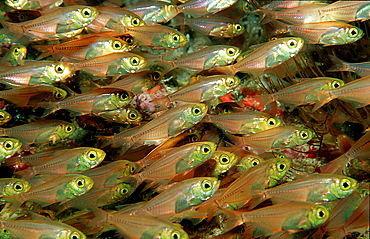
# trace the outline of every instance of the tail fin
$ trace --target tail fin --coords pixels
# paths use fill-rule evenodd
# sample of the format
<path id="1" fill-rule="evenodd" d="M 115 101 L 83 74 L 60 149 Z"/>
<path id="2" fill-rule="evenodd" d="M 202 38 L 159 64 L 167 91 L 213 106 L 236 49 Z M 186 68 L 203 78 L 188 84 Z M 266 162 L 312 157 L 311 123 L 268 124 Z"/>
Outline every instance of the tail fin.
<path id="1" fill-rule="evenodd" d="M 4 20 L 0 20 L 0 22 L 6 30 L 6 31 L 10 33 L 10 32 L 13 33 L 12 40 L 14 42 L 15 42 L 23 36 L 25 32 L 24 31 L 20 24 L 15 23 L 11 23 Z"/>
<path id="2" fill-rule="evenodd" d="M 36 174 L 33 170 L 33 167 L 30 167 L 24 170 L 19 171 L 14 174 L 19 175 L 23 178 L 21 179 L 27 180 L 34 176 Z"/>
<path id="3" fill-rule="evenodd" d="M 37 59 L 38 60 L 40 60 L 51 55 L 55 53 L 53 47 L 53 45 L 35 45 L 34 48 L 39 51 L 42 52 Z"/>
<path id="4" fill-rule="evenodd" d="M 314 112 L 318 109 L 320 108 L 325 104 L 334 99 L 334 97 L 330 94 L 330 90 L 325 90 L 327 91 L 317 91 L 313 93 L 317 95 L 318 100 L 315 104 L 312 110 L 312 112 Z"/>
<path id="5" fill-rule="evenodd" d="M 168 96 L 163 96 L 165 97 L 157 98 L 151 101 L 151 103 L 154 103 L 157 110 L 162 111 L 166 110 L 169 105 L 171 102 Z"/>
<path id="6" fill-rule="evenodd" d="M 227 209 L 219 209 L 222 211 L 226 218 L 224 218 L 224 227 L 223 232 L 227 232 L 240 225 L 243 224 L 242 213 L 240 212 L 234 211 Z"/>
<path id="7" fill-rule="evenodd" d="M 335 64 L 330 68 L 326 71 L 328 72 L 343 71 L 351 71 L 349 66 L 347 62 L 344 61 L 333 55 L 329 55 L 330 60 Z"/>
<path id="8" fill-rule="evenodd" d="M 183 17 L 179 15 L 177 15 L 177 16 L 171 19 L 171 23 L 169 25 L 173 27 L 177 26 L 186 25 L 186 19 Z"/>

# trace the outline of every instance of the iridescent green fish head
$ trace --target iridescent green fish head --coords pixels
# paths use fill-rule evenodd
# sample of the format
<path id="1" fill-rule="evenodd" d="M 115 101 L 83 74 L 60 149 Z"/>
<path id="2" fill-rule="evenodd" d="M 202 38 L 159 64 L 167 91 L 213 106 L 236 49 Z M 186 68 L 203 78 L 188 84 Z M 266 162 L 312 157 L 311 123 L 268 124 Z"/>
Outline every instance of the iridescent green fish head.
<path id="1" fill-rule="evenodd" d="M 0 161 L 6 158 L 10 157 L 20 150 L 21 146 L 22 148 L 22 144 L 18 139 L 10 138 L 0 138 Z"/>
<path id="2" fill-rule="evenodd" d="M 95 20 L 99 13 L 99 12 L 96 8 L 88 6 L 84 6 L 80 8 L 76 11 L 76 12 L 72 18 L 83 26 L 87 26 L 89 24 L 94 20 Z"/>
<path id="3" fill-rule="evenodd" d="M 0 194 L 0 196 L 9 196 L 16 195 L 22 193 L 27 192 L 30 190 L 31 186 L 29 182 L 25 180 L 21 179 L 10 178 L 9 180 L 8 178 L 8 183 L 7 183 L 3 186 L 2 193 L 3 195 Z"/>
<path id="4" fill-rule="evenodd" d="M 111 99 L 109 103 L 109 105 L 113 106 L 114 107 L 110 107 L 106 106 L 107 110 L 113 110 L 121 108 L 129 104 L 131 101 L 133 97 L 133 95 L 131 92 L 123 90 L 122 90 L 112 93 Z"/>
<path id="5" fill-rule="evenodd" d="M 204 178 L 198 178 L 201 179 L 196 184 L 192 186 L 192 192 L 193 196 L 202 201 L 204 201 L 210 198 L 217 190 L 219 188 L 220 182 L 217 178 L 211 177 L 206 177 Z"/>
<path id="6" fill-rule="evenodd" d="M 297 146 L 302 145 L 308 142 L 314 137 L 314 133 L 312 130 L 303 128 L 297 128 L 299 129 L 295 130 L 295 134 L 291 137 L 291 141 L 288 144 L 289 147 L 293 147 Z"/>
<path id="7" fill-rule="evenodd" d="M 230 37 L 234 37 L 239 35 L 243 33 L 244 33 L 245 29 L 245 27 L 239 23 L 234 23 L 236 24 L 232 24 L 231 27 Z"/>
<path id="8" fill-rule="evenodd" d="M 321 205 L 314 205 L 313 203 L 313 207 L 309 212 L 307 216 L 307 222 L 306 220 L 302 220 L 303 223 L 300 226 L 300 228 L 305 229 L 309 229 L 314 228 L 324 223 L 329 217 L 329 212 L 327 208 L 325 206 Z"/>
<path id="9" fill-rule="evenodd" d="M 22 64 L 22 60 L 26 57 L 27 49 L 25 46 L 21 45 L 15 45 L 10 48 L 9 53 L 6 57 L 5 61 L 11 65 L 15 66 L 20 65 Z"/>
<path id="10" fill-rule="evenodd" d="M 0 109 L 0 125 L 2 125 L 10 121 L 12 117 L 11 114 L 4 110 Z"/>
<path id="11" fill-rule="evenodd" d="M 359 185 L 358 186 L 357 180 L 353 179 L 349 177 L 338 175 L 337 175 L 333 178 L 335 182 L 335 183 L 332 184 L 330 190 L 331 193 L 338 199 L 343 198 L 347 196 L 357 189 Z"/>
<path id="12" fill-rule="evenodd" d="M 217 176 L 228 171 L 231 167 L 237 163 L 238 158 L 234 153 L 223 151 L 215 151 L 212 156 L 216 163 L 214 170 L 212 173 L 212 176 Z"/>
<path id="13" fill-rule="evenodd" d="M 351 43 L 355 42 L 360 39 L 364 36 L 364 32 L 359 28 L 354 26 L 348 25 L 342 28 L 339 28 L 335 31 L 327 32 L 329 33 L 325 34 L 321 37 L 319 42 L 324 44 L 331 45 L 339 45 Z"/>
<path id="14" fill-rule="evenodd" d="M 261 163 L 265 161 L 262 157 L 260 157 L 257 155 L 253 154 L 249 154 L 249 155 L 244 156 L 239 162 L 236 166 L 237 166 L 237 171 L 246 171 L 252 168 L 257 166 Z"/>
<path id="15" fill-rule="evenodd" d="M 323 90 L 329 90 L 336 89 L 343 86 L 346 83 L 343 80 L 335 78 L 329 78 L 330 80 L 330 82 L 328 82 Z"/>
<path id="16" fill-rule="evenodd" d="M 205 104 L 199 103 L 195 104 L 193 104 L 187 105 L 190 107 L 186 107 L 182 112 L 182 116 L 183 120 L 192 124 L 193 125 L 197 123 L 204 117 L 207 112 L 208 108 Z"/>
<path id="17" fill-rule="evenodd" d="M 27 6 L 28 1 L 26 0 L 5 0 L 5 4 L 8 6 L 18 10 L 23 9 L 26 4 Z"/>
<path id="18" fill-rule="evenodd" d="M 145 236 L 146 232 L 141 238 L 141 239 L 150 238 L 172 239 L 188 239 L 189 237 L 187 233 L 179 226 L 175 224 L 172 225 L 174 226 L 163 226 L 154 230 L 157 232 L 155 232 L 152 230 L 146 235 Z"/>
<path id="19" fill-rule="evenodd" d="M 58 238 L 63 239 L 63 238 L 68 239 L 86 239 L 86 235 L 85 235 L 81 232 L 74 229 L 72 230 L 64 230 L 60 232 L 60 236 L 58 233 Z"/>
<path id="20" fill-rule="evenodd" d="M 67 123 L 62 122 L 53 133 L 50 137 L 50 140 L 54 142 L 57 141 L 65 139 L 69 137 L 75 133 L 77 129 L 77 127 L 75 124 L 67 122 Z"/>
<path id="21" fill-rule="evenodd" d="M 65 80 L 67 78 L 73 74 L 75 70 L 73 64 L 66 62 L 56 62 L 47 67 L 44 77 L 40 77 L 40 81 L 41 79 L 43 81 L 38 83 L 40 84 L 44 83 L 48 84 L 52 84 L 56 82 Z"/>
<path id="22" fill-rule="evenodd" d="M 272 67 L 280 64 L 290 59 L 294 56 L 300 52 L 304 44 L 304 40 L 302 38 L 294 37 L 287 37 L 283 38 L 279 38 L 271 42 L 276 42 L 275 46 L 271 48 L 271 54 L 268 55 L 265 60 L 266 67 Z"/>
<path id="23" fill-rule="evenodd" d="M 56 87 L 54 87 L 52 91 L 52 101 L 60 101 L 66 98 L 66 97 L 68 93 L 64 90 L 60 88 Z"/>
<path id="24" fill-rule="evenodd" d="M 77 175 L 76 173 L 75 177 L 71 178 L 71 179 L 66 185 L 66 189 L 63 191 L 67 192 L 63 195 L 67 198 L 73 198 L 79 196 L 80 196 L 86 193 L 93 187 L 94 183 L 92 179 L 90 177 L 82 175 Z"/>
<path id="25" fill-rule="evenodd" d="M 117 73 L 115 74 L 121 74 L 134 73 L 138 71 L 143 68 L 146 64 L 146 60 L 141 56 L 135 54 L 131 54 L 127 57 L 123 57 L 119 63 L 119 69 Z"/>
<path id="26" fill-rule="evenodd" d="M 194 145 L 195 145 L 194 149 L 188 157 L 191 160 L 180 160 L 176 165 L 176 172 L 182 172 L 188 169 L 198 166 L 211 157 L 212 155 L 215 151 L 217 146 L 215 143 L 211 142 L 193 142 L 195 143 L 190 143 Z"/>
<path id="27" fill-rule="evenodd" d="M 240 79 L 236 76 L 227 76 L 229 77 L 225 77 L 222 79 L 223 83 L 223 84 L 227 90 L 231 90 L 234 89 L 239 86 L 240 82 Z"/>
<path id="28" fill-rule="evenodd" d="M 134 183 L 126 182 L 122 182 L 113 187 L 112 186 L 111 195 L 106 203 L 106 205 L 122 200 L 128 197 L 134 192 L 136 188 L 133 184 Z"/>
<path id="29" fill-rule="evenodd" d="M 186 44 L 187 43 L 187 39 L 185 35 L 177 31 L 175 32 L 168 32 L 160 33 L 155 36 L 152 41 L 152 45 L 154 46 L 166 48 L 178 48 Z"/>
<path id="30" fill-rule="evenodd" d="M 87 148 L 78 158 L 78 163 L 77 170 L 80 171 L 84 171 L 95 167 L 101 163 L 104 159 L 106 155 L 106 154 L 103 150 L 96 148 Z"/>
<path id="31" fill-rule="evenodd" d="M 119 23 L 123 26 L 132 27 L 143 26 L 147 24 L 138 16 L 136 15 L 124 15 L 119 19 Z"/>
<path id="32" fill-rule="evenodd" d="M 270 159 L 275 161 L 270 170 L 269 176 L 270 178 L 268 185 L 268 187 L 272 187 L 276 185 L 285 175 L 289 169 L 291 164 L 291 161 L 288 159 L 280 158 L 276 158 L 274 159 Z"/>
<path id="33" fill-rule="evenodd" d="M 240 54 L 241 52 L 239 48 L 238 47 L 230 46 L 224 46 L 226 47 L 222 47 L 219 51 L 219 55 L 218 53 L 220 59 L 219 62 L 223 64 L 219 64 L 220 66 L 230 64 L 234 62 Z"/>

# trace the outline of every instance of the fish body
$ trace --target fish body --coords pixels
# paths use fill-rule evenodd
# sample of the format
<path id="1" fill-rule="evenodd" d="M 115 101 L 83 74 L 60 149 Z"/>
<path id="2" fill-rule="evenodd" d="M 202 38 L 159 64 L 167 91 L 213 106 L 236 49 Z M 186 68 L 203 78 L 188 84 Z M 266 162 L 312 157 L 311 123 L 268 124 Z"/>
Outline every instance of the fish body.
<path id="1" fill-rule="evenodd" d="M 71 59 L 80 61 L 89 59 L 100 56 L 106 55 L 112 53 L 126 52 L 133 49 L 133 46 L 131 46 L 125 41 L 121 39 L 107 36 L 92 35 L 88 35 L 78 39 L 70 41 L 56 45 L 37 45 L 33 47 L 38 50 L 44 52 L 37 59 L 41 59 L 48 56 L 52 54 L 59 54 Z"/>
<path id="2" fill-rule="evenodd" d="M 229 7 L 237 2 L 236 0 L 214 0 L 216 1 L 210 0 L 190 0 L 182 4 L 177 6 L 178 12 L 184 13 L 197 16 L 201 15 L 212 14 L 216 13 Z"/>
<path id="3" fill-rule="evenodd" d="M 228 137 L 238 145 L 248 145 L 258 152 L 264 152 L 268 150 L 280 148 L 295 147 L 306 143 L 312 139 L 314 135 L 312 130 L 297 126 L 281 126 L 262 131 L 248 136 L 240 137 L 228 135 Z"/>
<path id="4" fill-rule="evenodd" d="M 128 107 L 126 108 L 121 108 L 114 110 L 107 111 L 99 113 L 97 113 L 98 116 L 103 118 L 107 120 L 107 121 L 119 123 L 124 124 L 131 124 L 135 125 L 140 124 L 143 117 L 142 115 L 139 111 L 132 107 Z"/>
<path id="5" fill-rule="evenodd" d="M 17 174 L 22 176 L 22 178 L 27 179 L 35 175 L 40 174 L 48 174 L 61 175 L 75 173 L 88 170 L 95 167 L 100 164 L 102 160 L 104 160 L 106 154 L 103 150 L 95 148 L 87 147 L 77 147 L 79 148 L 68 149 L 59 151 L 56 156 L 42 162 L 38 162 L 33 159 L 33 164 L 31 167 L 21 171 L 18 171 Z"/>
<path id="6" fill-rule="evenodd" d="M 55 8 L 63 4 L 63 0 L 22 0 L 16 1 L 6 0 L 5 3 L 8 6 L 18 10 L 29 10 L 42 9 L 46 9 Z"/>
<path id="7" fill-rule="evenodd" d="M 82 239 L 86 239 L 86 236 L 80 231 L 73 227 L 63 223 L 49 220 L 0 220 L 0 228 L 9 232 L 11 238 L 65 238 Z"/>
<path id="8" fill-rule="evenodd" d="M 115 110 L 125 106 L 130 103 L 133 94 L 124 90 L 113 88 L 99 88 L 94 90 L 86 92 L 85 93 L 70 97 L 64 100 L 56 102 L 43 102 L 38 105 L 50 110 L 45 112 L 45 115 L 56 111 L 60 109 L 66 109 L 75 112 L 78 114 L 91 114 L 103 112 L 111 110 Z"/>
<path id="9" fill-rule="evenodd" d="M 359 20 L 364 21 L 369 19 L 369 15 L 367 14 L 370 9 L 370 4 L 366 1 L 336 1 L 320 9 L 319 10 L 321 15 L 322 15 L 333 20 L 338 21 L 350 22 Z"/>
<path id="10" fill-rule="evenodd" d="M 354 72 L 361 77 L 369 76 L 370 74 L 370 62 L 354 63 L 352 63 L 346 62 L 334 56 L 329 56 L 335 65 L 328 69 L 328 72 L 339 71 L 347 71 Z"/>
<path id="11" fill-rule="evenodd" d="M 278 65 L 290 59 L 294 56 L 299 53 L 302 48 L 304 44 L 304 40 L 302 38 L 292 37 L 284 37 L 286 38 L 281 38 L 262 44 L 258 46 L 251 52 L 243 58 L 236 63 L 230 66 L 220 67 L 216 68 L 216 70 L 232 75 L 242 71 L 263 71 L 267 69 Z"/>
<path id="12" fill-rule="evenodd" d="M 110 54 L 92 58 L 87 60 L 82 61 L 74 64 L 76 70 L 82 70 L 87 72 L 93 74 L 101 76 L 119 76 L 125 74 L 134 73 L 138 71 L 143 68 L 147 64 L 144 58 L 136 54 L 128 52 L 123 53 L 110 53 Z"/>
<path id="13" fill-rule="evenodd" d="M 5 25 L 5 29 L 15 34 L 15 38 L 18 39 L 24 35 L 32 40 L 55 39 L 70 37 L 74 36 L 82 32 L 83 29 L 97 17 L 99 13 L 97 9 L 89 6 L 75 5 L 72 6 L 62 7 L 52 11 L 33 20 L 27 21 L 23 23 L 9 23 L 2 20 L 1 23 Z"/>
<path id="14" fill-rule="evenodd" d="M 74 68 L 72 64 L 67 62 L 47 61 L 36 61 L 23 65 L 9 68 L 8 70 L 2 71 L 0 73 L 0 82 L 5 84 L 16 85 L 27 85 L 48 84 L 52 84 L 59 81 L 63 81 L 74 74 Z"/>
<path id="15" fill-rule="evenodd" d="M 267 113 L 256 111 L 247 111 L 241 112 L 222 114 L 216 115 L 208 115 L 201 121 L 212 123 L 220 128 L 225 131 L 232 134 L 252 134 L 279 126 L 282 124 L 281 120 L 275 117 L 273 117 Z"/>
<path id="16" fill-rule="evenodd" d="M 76 131 L 77 127 L 76 125 L 62 120 L 48 119 L 43 120 L 10 128 L 0 128 L 0 135 L 5 136 L 13 137 L 25 142 L 30 143 L 39 143 L 56 142 L 65 139 L 70 136 Z"/>
<path id="17" fill-rule="evenodd" d="M 215 161 L 215 165 L 213 170 L 212 172 L 212 176 L 215 177 L 220 175 L 226 172 L 237 163 L 238 159 L 238 157 L 233 153 L 225 151 L 217 151 L 219 150 L 215 151 L 210 159 L 211 160 Z"/>

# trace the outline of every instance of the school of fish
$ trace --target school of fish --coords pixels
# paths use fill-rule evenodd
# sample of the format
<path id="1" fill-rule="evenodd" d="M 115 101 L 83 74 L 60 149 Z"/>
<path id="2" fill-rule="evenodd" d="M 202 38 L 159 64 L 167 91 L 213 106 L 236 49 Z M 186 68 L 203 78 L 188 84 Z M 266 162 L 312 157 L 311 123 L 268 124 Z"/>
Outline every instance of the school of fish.
<path id="1" fill-rule="evenodd" d="M 282 239 L 307 238 L 311 239 L 370 238 L 369 207 L 370 184 L 370 1 L 214 0 L 5 0 L 0 3 L 0 179 L 0 239 L 73 239 L 96 238 L 153 239 L 238 239 L 259 238 Z"/>

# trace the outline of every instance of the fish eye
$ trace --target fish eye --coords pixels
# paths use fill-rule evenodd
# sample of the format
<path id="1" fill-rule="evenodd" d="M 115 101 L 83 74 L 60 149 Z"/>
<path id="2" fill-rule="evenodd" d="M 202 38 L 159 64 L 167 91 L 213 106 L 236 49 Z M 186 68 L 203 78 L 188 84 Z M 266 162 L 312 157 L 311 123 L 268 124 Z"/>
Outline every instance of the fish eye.
<path id="1" fill-rule="evenodd" d="M 177 231 L 173 232 L 171 235 L 172 239 L 180 239 L 180 233 Z"/>
<path id="2" fill-rule="evenodd" d="M 77 185 L 80 189 L 81 188 L 85 186 L 85 180 L 81 178 L 77 179 Z"/>
<path id="3" fill-rule="evenodd" d="M 286 159 L 286 156 L 284 154 L 280 153 L 276 153 L 276 156 L 275 157 L 283 159 Z"/>
<path id="4" fill-rule="evenodd" d="M 132 17 L 131 24 L 134 26 L 139 26 L 140 24 L 140 19 L 136 17 L 134 17 L 133 19 Z"/>
<path id="5" fill-rule="evenodd" d="M 127 101 L 129 99 L 129 95 L 127 91 L 123 91 L 121 92 L 120 92 L 119 96 L 120 100 L 125 101 Z"/>
<path id="6" fill-rule="evenodd" d="M 286 168 L 286 164 L 284 163 L 279 163 L 277 166 L 277 170 L 281 172 L 285 170 Z"/>
<path id="7" fill-rule="evenodd" d="M 173 37 L 173 41 L 175 42 L 179 42 L 180 40 L 180 36 L 178 34 L 174 34 Z"/>
<path id="8" fill-rule="evenodd" d="M 7 140 L 3 143 L 5 150 L 12 150 L 14 147 L 14 142 L 10 140 Z"/>
<path id="9" fill-rule="evenodd" d="M 120 194 L 123 195 L 128 193 L 130 191 L 126 188 L 123 188 L 120 190 Z"/>
<path id="10" fill-rule="evenodd" d="M 230 161 L 230 159 L 228 155 L 224 154 L 223 153 L 220 157 L 220 163 L 223 165 L 228 164 Z"/>
<path id="11" fill-rule="evenodd" d="M 79 239 L 80 237 L 79 233 L 75 232 L 73 232 L 70 237 L 70 239 Z"/>
<path id="12" fill-rule="evenodd" d="M 82 9 L 82 15 L 84 18 L 88 18 L 92 16 L 92 10 L 89 8 L 86 8 Z"/>
<path id="13" fill-rule="evenodd" d="M 192 114 L 195 116 L 197 116 L 201 114 L 202 112 L 201 108 L 197 106 L 194 106 L 192 109 Z"/>
<path id="14" fill-rule="evenodd" d="M 115 40 L 112 45 L 114 50 L 120 50 L 122 47 L 122 43 L 120 41 L 116 40 Z"/>
<path id="15" fill-rule="evenodd" d="M 54 98 L 56 99 L 60 99 L 64 98 L 64 96 L 61 91 L 57 90 L 55 90 L 54 93 Z"/>
<path id="16" fill-rule="evenodd" d="M 299 133 L 299 137 L 304 140 L 308 139 L 309 137 L 309 132 L 305 130 L 301 130 Z"/>
<path id="17" fill-rule="evenodd" d="M 343 190 L 349 190 L 351 187 L 351 181 L 347 179 L 342 179 L 340 182 L 340 188 Z"/>
<path id="18" fill-rule="evenodd" d="M 242 30 L 242 26 L 239 24 L 235 24 L 235 30 L 237 31 L 241 31 Z"/>
<path id="19" fill-rule="evenodd" d="M 232 56 L 234 56 L 236 52 L 236 49 L 232 48 L 228 48 L 226 51 L 227 55 Z"/>
<path id="20" fill-rule="evenodd" d="M 64 72 L 64 68 L 65 69 L 63 65 L 56 65 L 55 68 L 55 72 L 60 74 Z"/>
<path id="21" fill-rule="evenodd" d="M 206 179 L 202 181 L 202 189 L 206 191 L 208 191 L 212 189 L 212 182 L 209 180 Z"/>
<path id="22" fill-rule="evenodd" d="M 287 43 L 287 46 L 290 48 L 295 48 L 297 45 L 297 41 L 293 39 L 291 41 L 290 39 Z"/>
<path id="23" fill-rule="evenodd" d="M 75 128 L 74 127 L 72 124 L 68 124 L 67 126 L 66 124 L 65 131 L 66 133 L 70 133 L 74 131 Z"/>
<path id="24" fill-rule="evenodd" d="M 254 167 L 260 164 L 260 160 L 256 158 L 252 160 L 251 165 Z"/>
<path id="25" fill-rule="evenodd" d="M 4 120 L 2 119 L 6 118 L 5 115 L 5 113 L 1 112 L 0 113 L 0 120 Z"/>
<path id="26" fill-rule="evenodd" d="M 336 81 L 336 80 L 332 82 L 332 88 L 335 88 L 333 89 L 338 88 L 342 86 L 342 83 L 338 81 Z"/>
<path id="27" fill-rule="evenodd" d="M 357 37 L 359 33 L 358 29 L 353 27 L 354 28 L 350 28 L 349 31 L 349 36 L 352 37 Z"/>
<path id="28" fill-rule="evenodd" d="M 24 186 L 22 182 L 16 182 L 13 187 L 14 190 L 18 192 L 22 191 L 24 187 Z"/>
<path id="29" fill-rule="evenodd" d="M 229 87 L 231 87 L 235 85 L 236 84 L 236 80 L 233 78 L 227 78 L 226 81 L 226 85 Z"/>
<path id="30" fill-rule="evenodd" d="M 156 81 L 160 80 L 161 76 L 162 75 L 158 72 L 153 72 L 152 76 L 154 81 Z"/>
<path id="31" fill-rule="evenodd" d="M 89 160 L 95 160 L 97 157 L 97 152 L 95 150 L 91 150 L 87 153 Z"/>
<path id="32" fill-rule="evenodd" d="M 18 55 L 20 52 L 20 47 L 14 47 L 13 51 L 15 55 Z"/>
<path id="33" fill-rule="evenodd" d="M 321 208 L 317 210 L 316 216 L 318 219 L 322 219 L 326 217 L 326 209 L 322 208 Z"/>
<path id="34" fill-rule="evenodd" d="M 135 57 L 131 57 L 131 64 L 134 66 L 140 65 L 139 64 L 140 61 L 138 57 L 134 56 Z"/>
<path id="35" fill-rule="evenodd" d="M 132 174 L 135 170 L 135 167 L 133 166 L 130 167 L 130 171 Z"/>
<path id="36" fill-rule="evenodd" d="M 201 150 L 202 154 L 208 154 L 211 150 L 210 146 L 207 144 L 205 144 L 201 146 Z"/>
<path id="37" fill-rule="evenodd" d="M 277 122 L 276 121 L 274 118 L 269 118 L 267 121 L 268 125 L 272 126 L 276 125 Z"/>
<path id="38" fill-rule="evenodd" d="M 130 112 L 128 116 L 129 116 L 129 119 L 133 120 L 137 119 L 138 116 L 137 113 L 133 112 Z"/>

